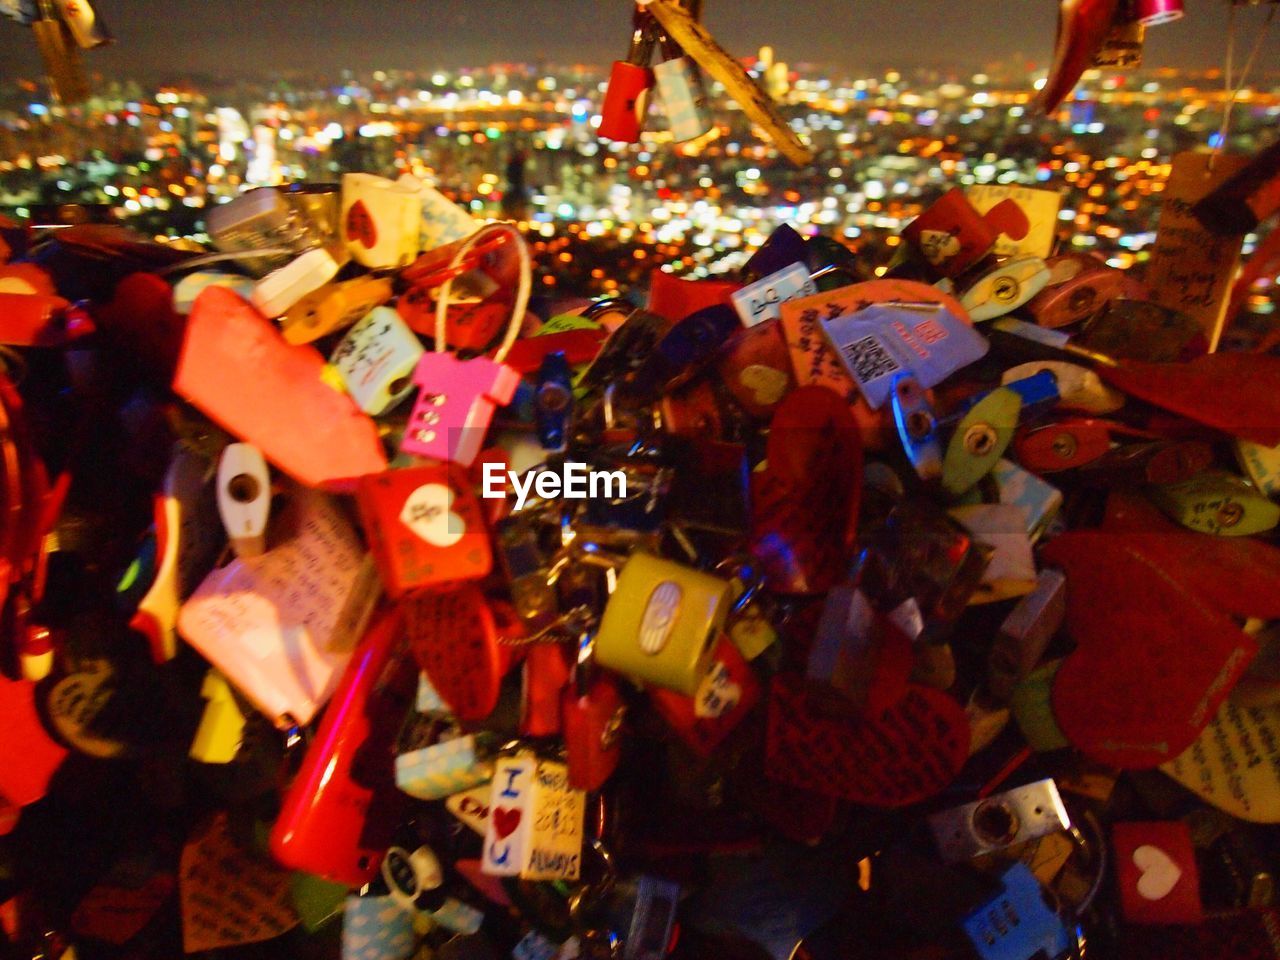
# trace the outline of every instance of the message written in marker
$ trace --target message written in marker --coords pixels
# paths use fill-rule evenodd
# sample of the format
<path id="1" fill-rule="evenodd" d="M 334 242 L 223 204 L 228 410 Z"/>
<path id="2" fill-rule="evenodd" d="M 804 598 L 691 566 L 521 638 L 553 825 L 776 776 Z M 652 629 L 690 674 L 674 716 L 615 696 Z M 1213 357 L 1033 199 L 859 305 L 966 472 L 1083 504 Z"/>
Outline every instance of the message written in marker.
<path id="1" fill-rule="evenodd" d="M 231 836 L 226 812 L 216 815 L 194 834 L 183 849 L 180 866 L 180 891 L 184 952 L 191 953 L 243 945 L 274 938 L 296 926 L 299 920 L 291 904 L 290 874 L 267 859 L 240 847 Z"/>
<path id="2" fill-rule="evenodd" d="M 1280 823 L 1280 707 L 1243 708 L 1228 700 L 1191 746 L 1179 756 L 1160 767 L 1162 771 L 1209 803 L 1240 819 L 1261 823 Z"/>
<path id="3" fill-rule="evenodd" d="M 1186 152 L 1175 156 L 1165 190 L 1155 243 L 1146 279 L 1156 302 L 1195 318 L 1210 341 L 1211 350 L 1216 349 L 1227 304 L 1227 294 L 1238 263 L 1244 237 L 1212 234 L 1192 214 L 1193 205 L 1248 163 L 1246 156 L 1220 155 L 1211 161 L 1211 154 Z"/>

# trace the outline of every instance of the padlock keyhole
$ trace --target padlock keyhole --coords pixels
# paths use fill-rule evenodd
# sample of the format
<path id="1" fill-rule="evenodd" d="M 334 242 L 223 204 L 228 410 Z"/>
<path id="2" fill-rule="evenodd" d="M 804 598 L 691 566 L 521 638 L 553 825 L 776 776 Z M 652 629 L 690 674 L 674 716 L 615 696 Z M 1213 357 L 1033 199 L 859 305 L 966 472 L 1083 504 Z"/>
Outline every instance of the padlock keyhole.
<path id="1" fill-rule="evenodd" d="M 1003 802 L 980 805 L 973 813 L 973 829 L 981 839 L 990 844 L 1007 845 L 1016 835 L 1019 828 L 1019 821 L 1014 811 Z"/>
<path id="2" fill-rule="evenodd" d="M 242 473 L 231 478 L 227 487 L 229 496 L 237 502 L 246 504 L 256 501 L 261 492 L 259 481 L 249 473 Z"/>

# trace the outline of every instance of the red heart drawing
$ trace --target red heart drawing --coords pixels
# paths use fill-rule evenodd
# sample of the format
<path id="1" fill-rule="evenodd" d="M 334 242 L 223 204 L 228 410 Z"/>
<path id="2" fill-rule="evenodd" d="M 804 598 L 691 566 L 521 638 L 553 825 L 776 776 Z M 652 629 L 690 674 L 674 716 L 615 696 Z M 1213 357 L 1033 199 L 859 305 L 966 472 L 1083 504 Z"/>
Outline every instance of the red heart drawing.
<path id="1" fill-rule="evenodd" d="M 497 839 L 504 839 L 516 830 L 521 820 L 522 814 L 521 809 L 495 808 L 492 814 L 494 829 Z"/>
<path id="2" fill-rule="evenodd" d="M 362 200 L 358 200 L 348 209 L 345 226 L 348 241 L 357 241 L 368 249 L 372 249 L 377 244 L 377 231 L 376 224 Z"/>

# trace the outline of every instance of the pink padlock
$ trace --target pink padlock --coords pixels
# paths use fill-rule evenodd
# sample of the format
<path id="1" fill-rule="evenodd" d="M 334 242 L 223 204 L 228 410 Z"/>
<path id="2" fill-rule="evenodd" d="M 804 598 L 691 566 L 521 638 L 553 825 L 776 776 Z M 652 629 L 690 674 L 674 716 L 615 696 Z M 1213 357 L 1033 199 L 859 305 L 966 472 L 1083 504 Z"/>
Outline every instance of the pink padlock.
<path id="1" fill-rule="evenodd" d="M 452 280 L 447 280 L 438 294 L 435 338 L 436 352 L 423 355 L 416 367 L 412 378 L 420 390 L 400 446 L 404 453 L 470 466 L 476 459 L 497 407 L 511 402 L 520 381 L 519 372 L 503 363 L 518 335 L 532 289 L 532 271 L 529 251 L 518 231 L 511 224 L 493 224 L 478 231 L 461 244 L 449 267 L 459 264 L 471 249 L 495 231 L 505 231 L 513 235 L 520 260 L 519 284 L 506 334 L 491 360 L 482 356 L 465 360 L 445 351 L 445 332 Z"/>

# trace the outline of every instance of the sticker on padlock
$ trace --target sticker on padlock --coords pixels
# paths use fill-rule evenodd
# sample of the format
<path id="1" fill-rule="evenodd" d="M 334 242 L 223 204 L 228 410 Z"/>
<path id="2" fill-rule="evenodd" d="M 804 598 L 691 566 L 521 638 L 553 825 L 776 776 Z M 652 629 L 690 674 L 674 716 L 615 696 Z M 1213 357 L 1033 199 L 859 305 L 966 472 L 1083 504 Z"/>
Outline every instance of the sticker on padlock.
<path id="1" fill-rule="evenodd" d="M 730 299 L 744 326 L 750 328 L 766 321 L 780 319 L 780 304 L 808 297 L 818 294 L 818 288 L 811 278 L 807 267 L 802 264 L 794 264 L 767 276 L 733 293 Z"/>
<path id="2" fill-rule="evenodd" d="M 342 237 L 352 258 L 365 267 L 376 270 L 401 267 L 411 262 L 417 254 L 421 227 L 422 207 L 417 184 L 393 181 L 365 173 L 344 173 L 342 180 Z"/>
<path id="3" fill-rule="evenodd" d="M 1054 780 L 1045 779 L 993 795 L 978 801 L 930 815 L 927 822 L 943 859 L 946 863 L 958 863 L 1071 828 L 1071 821 Z"/>
<path id="4" fill-rule="evenodd" d="M 492 569 L 492 558 L 486 526 L 477 497 L 464 475 L 444 464 L 407 467 L 362 478 L 355 494 L 362 524 L 389 597 L 397 597 L 414 588 L 482 578 Z"/>
<path id="5" fill-rule="evenodd" d="M 485 838 L 482 866 L 485 873 L 496 876 L 518 876 L 527 880 L 577 880 L 580 874 L 584 837 L 586 794 L 569 786 L 567 767 L 562 763 L 538 757 L 529 750 L 510 756 L 501 756 L 496 760 L 490 800 L 491 813 Z"/>
<path id="6" fill-rule="evenodd" d="M 632 554 L 619 575 L 617 585 L 606 606 L 596 639 L 595 654 L 598 664 L 640 681 L 694 697 L 711 664 L 714 647 L 731 605 L 729 582 L 644 553 Z"/>
<path id="7" fill-rule="evenodd" d="M 294 779 L 282 800 L 280 813 L 269 834 L 270 853 L 283 865 L 358 887 L 372 880 L 398 825 L 405 796 L 396 787 L 392 755 L 397 731 L 413 700 L 416 671 L 411 659 L 402 655 L 401 616 L 395 611 L 380 616 L 368 630 L 343 674 L 329 709 L 325 712 Z"/>
<path id="8" fill-rule="evenodd" d="M 754 709 L 760 698 L 760 684 L 746 660 L 727 636 L 722 635 L 716 645 L 711 666 L 695 695 L 691 697 L 669 690 L 655 688 L 650 691 L 651 702 L 684 743 L 701 756 L 708 757 Z"/>
<path id="9" fill-rule="evenodd" d="M 348 280 L 326 284 L 298 300 L 279 318 L 280 328 L 285 340 L 293 345 L 309 343 L 349 326 L 392 297 L 393 285 L 390 277 L 367 275 Z"/>
<path id="10" fill-rule="evenodd" d="M 925 389 L 933 387 L 961 368 L 975 362 L 986 354 L 989 345 L 984 337 L 939 304 L 910 305 L 886 303 L 873 305 L 854 313 L 823 321 L 822 327 L 846 370 L 855 381 L 871 408 L 878 410 L 891 396 L 893 378 L 904 371 L 912 373 Z"/>
<path id="11" fill-rule="evenodd" d="M 1192 924 L 1200 922 L 1204 915 L 1200 895 L 1200 878 L 1190 830 L 1185 821 L 1169 822 L 1127 822 L 1114 824 L 1111 831 L 1116 860 L 1116 877 L 1122 914 L 1127 922 L 1139 924 Z"/>
<path id="12" fill-rule="evenodd" d="M 458 734 L 437 743 L 397 755 L 395 761 L 396 784 L 401 791 L 417 799 L 426 801 L 439 800 L 490 781 L 492 774 L 492 764 L 482 757 L 480 745 L 475 734 Z"/>
<path id="13" fill-rule="evenodd" d="M 974 322 L 989 320 L 1011 312 L 1021 307 L 1044 289 L 1050 278 L 1050 272 L 1044 261 L 1037 257 L 1016 257 L 1002 263 L 976 279 L 963 295 L 960 301 Z"/>
<path id="14" fill-rule="evenodd" d="M 274 723 L 308 723 L 334 690 L 379 593 L 376 574 L 350 525 L 327 495 L 298 488 L 280 519 L 280 545 L 257 558 L 236 559 L 210 572 L 180 610 L 177 625 L 180 633 Z"/>
<path id="15" fill-rule="evenodd" d="M 268 469 L 261 451 L 251 444 L 231 443 L 224 448 L 218 462 L 217 481 L 217 503 L 220 516 L 229 541 L 237 556 L 247 558 L 259 556 L 266 550 L 266 536 L 271 504 L 271 483 Z"/>
<path id="16" fill-rule="evenodd" d="M 130 627 L 147 637 L 154 661 L 158 663 L 172 659 L 177 653 L 177 623 L 182 602 L 189 596 L 212 565 L 222 545 L 221 530 L 214 520 L 215 510 L 212 489 L 208 483 L 209 462 L 180 446 L 175 448 L 165 479 L 164 490 L 155 500 L 156 561 L 153 580 L 130 619 Z"/>
<path id="17" fill-rule="evenodd" d="M 413 391 L 412 376 L 424 351 L 416 336 L 408 328 L 394 309 L 380 305 L 354 325 L 334 350 L 329 361 L 336 369 L 347 391 L 364 412 L 376 416 L 396 406 Z"/>
<path id="18" fill-rule="evenodd" d="M 406 627 L 414 658 L 440 696 L 458 718 L 465 721 L 479 721 L 488 716 L 496 705 L 502 679 L 510 666 L 510 649 L 500 644 L 495 617 L 483 594 L 477 587 L 467 584 L 454 589 L 439 589 L 415 592 L 404 600 Z"/>

